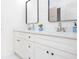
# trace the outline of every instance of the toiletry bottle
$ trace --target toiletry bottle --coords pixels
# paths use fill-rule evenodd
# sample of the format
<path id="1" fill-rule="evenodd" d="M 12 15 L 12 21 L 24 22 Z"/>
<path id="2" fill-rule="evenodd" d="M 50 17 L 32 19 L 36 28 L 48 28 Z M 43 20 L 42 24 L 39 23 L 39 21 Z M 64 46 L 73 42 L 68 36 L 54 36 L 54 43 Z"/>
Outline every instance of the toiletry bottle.
<path id="1" fill-rule="evenodd" d="M 76 22 L 74 22 L 73 31 L 75 34 L 77 31 L 77 26 Z"/>

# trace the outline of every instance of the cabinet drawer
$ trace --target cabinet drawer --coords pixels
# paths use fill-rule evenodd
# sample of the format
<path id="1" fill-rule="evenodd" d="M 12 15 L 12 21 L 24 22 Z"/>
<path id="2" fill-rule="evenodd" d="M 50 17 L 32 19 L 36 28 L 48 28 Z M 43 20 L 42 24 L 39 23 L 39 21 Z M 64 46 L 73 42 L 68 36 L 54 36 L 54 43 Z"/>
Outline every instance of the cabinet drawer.
<path id="1" fill-rule="evenodd" d="M 33 34 L 30 36 L 38 38 L 45 40 L 51 41 L 64 44 L 72 46 L 72 45 L 76 45 L 77 40 L 73 39 L 64 38 L 60 37 L 62 38 L 58 37 L 52 36 L 48 35 L 50 36 L 41 35 Z"/>
<path id="2" fill-rule="evenodd" d="M 14 35 L 17 36 L 24 37 L 25 35 L 25 33 L 21 32 L 14 32 Z"/>
<path id="3" fill-rule="evenodd" d="M 28 33 L 18 32 L 14 32 L 14 39 L 21 38 L 22 39 L 29 40 L 30 38 L 30 34 Z"/>
<path id="4" fill-rule="evenodd" d="M 36 44 L 35 46 L 36 50 L 35 48 L 36 54 L 36 59 L 76 59 L 76 56 L 62 51 L 51 48 L 44 46 L 45 45 Z"/>

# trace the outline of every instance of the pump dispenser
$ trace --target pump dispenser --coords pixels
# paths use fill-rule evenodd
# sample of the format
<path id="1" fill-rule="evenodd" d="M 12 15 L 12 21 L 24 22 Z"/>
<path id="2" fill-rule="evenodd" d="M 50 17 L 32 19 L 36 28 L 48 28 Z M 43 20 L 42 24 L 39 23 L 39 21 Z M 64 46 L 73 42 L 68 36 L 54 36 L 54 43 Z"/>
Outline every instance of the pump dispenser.
<path id="1" fill-rule="evenodd" d="M 77 25 L 75 21 L 73 27 L 73 32 L 75 32 L 76 34 L 77 30 Z"/>

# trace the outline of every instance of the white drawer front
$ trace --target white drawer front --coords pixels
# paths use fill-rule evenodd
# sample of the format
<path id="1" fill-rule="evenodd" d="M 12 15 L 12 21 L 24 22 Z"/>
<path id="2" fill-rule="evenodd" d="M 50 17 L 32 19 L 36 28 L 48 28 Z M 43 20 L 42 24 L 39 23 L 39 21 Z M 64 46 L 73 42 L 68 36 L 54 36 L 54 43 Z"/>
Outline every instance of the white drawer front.
<path id="1" fill-rule="evenodd" d="M 20 37 L 25 37 L 25 33 L 21 32 L 14 32 L 14 35 Z"/>
<path id="2" fill-rule="evenodd" d="M 64 44 L 72 46 L 72 45 L 76 45 L 77 40 L 73 39 L 61 38 L 63 37 L 59 38 L 61 37 L 48 36 L 40 35 L 32 34 L 31 33 L 32 37 L 36 37 L 42 39 L 52 41 Z"/>

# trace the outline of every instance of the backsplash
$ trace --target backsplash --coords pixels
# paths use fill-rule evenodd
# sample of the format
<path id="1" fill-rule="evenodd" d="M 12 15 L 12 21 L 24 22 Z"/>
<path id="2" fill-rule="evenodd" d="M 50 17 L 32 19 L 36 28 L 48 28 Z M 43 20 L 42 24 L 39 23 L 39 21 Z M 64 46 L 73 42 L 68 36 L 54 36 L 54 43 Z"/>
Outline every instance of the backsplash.
<path id="1" fill-rule="evenodd" d="M 45 23 L 39 23 L 42 24 L 43 24 L 43 30 L 42 31 L 47 32 L 59 32 L 57 30 L 59 22 L 55 22 L 54 24 L 54 22 L 52 23 L 46 22 L 48 23 L 43 22 Z M 67 32 L 71 33 L 75 33 L 77 32 L 73 32 L 73 26 L 75 21 L 72 21 L 68 22 L 62 22 L 61 25 L 64 29 L 66 31 L 63 33 L 69 33 Z M 34 24 L 34 29 L 32 29 L 30 30 L 34 31 L 38 32 L 39 30 L 39 25 L 38 27 L 39 24 Z M 29 27 L 33 28 L 32 25 L 32 24 L 30 24 L 31 26 Z M 61 30 L 60 32 L 62 32 Z M 41 31 L 40 31 L 40 32 L 41 32 Z"/>

